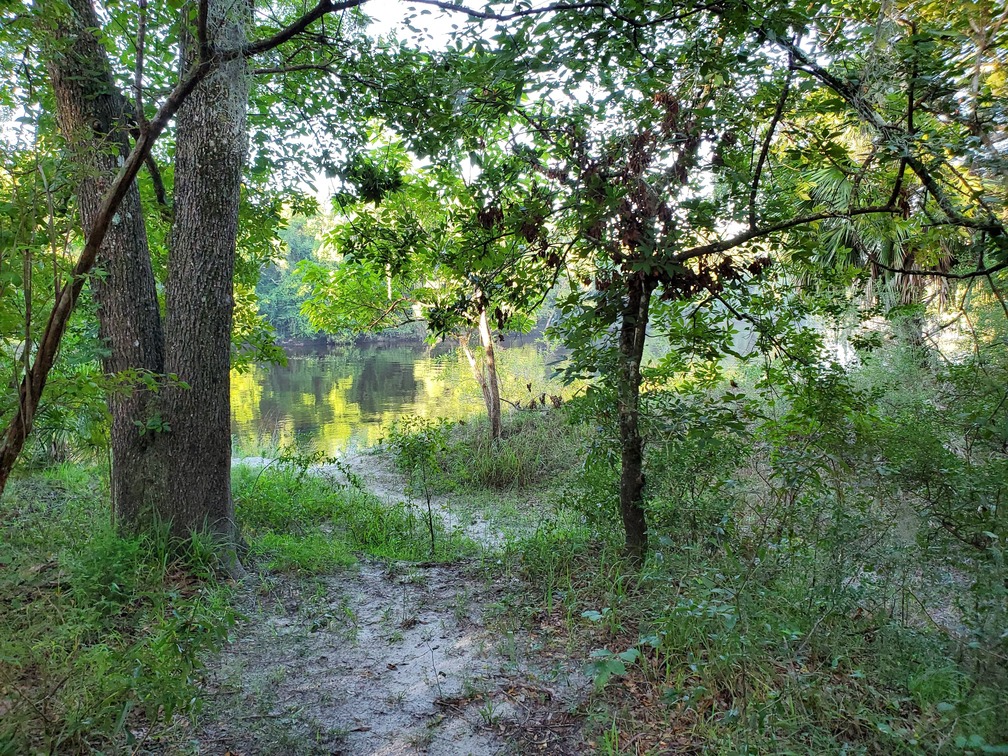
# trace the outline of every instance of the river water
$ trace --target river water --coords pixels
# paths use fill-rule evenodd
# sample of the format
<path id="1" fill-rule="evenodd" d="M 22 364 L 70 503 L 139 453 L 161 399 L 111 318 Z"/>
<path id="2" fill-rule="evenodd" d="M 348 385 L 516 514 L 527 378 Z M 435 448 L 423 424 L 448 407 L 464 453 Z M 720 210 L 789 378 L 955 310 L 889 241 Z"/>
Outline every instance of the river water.
<path id="1" fill-rule="evenodd" d="M 480 391 L 466 360 L 455 350 L 435 352 L 423 345 L 379 345 L 375 346 L 334 348 L 327 351 L 289 354 L 287 366 L 257 365 L 243 372 L 231 372 L 232 430 L 235 456 L 267 456 L 293 444 L 303 451 L 320 451 L 332 456 L 348 449 L 371 447 L 385 437 L 393 421 L 405 415 L 461 420 L 484 413 Z M 498 348 L 503 397 L 527 401 L 529 382 L 535 391 L 543 390 L 550 373 L 549 358 L 531 345 Z"/>

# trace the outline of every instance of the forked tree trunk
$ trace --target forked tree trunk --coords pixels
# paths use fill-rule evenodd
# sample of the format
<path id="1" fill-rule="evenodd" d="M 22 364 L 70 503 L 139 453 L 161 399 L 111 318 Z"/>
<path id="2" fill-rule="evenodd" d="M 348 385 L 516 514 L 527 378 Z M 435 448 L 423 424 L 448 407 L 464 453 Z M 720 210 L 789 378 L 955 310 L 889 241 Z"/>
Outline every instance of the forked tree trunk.
<path id="1" fill-rule="evenodd" d="M 626 536 L 625 548 L 628 558 L 637 565 L 643 564 L 648 548 L 648 535 L 643 496 L 645 481 L 643 469 L 643 440 L 639 425 L 641 366 L 649 316 L 649 306 L 653 285 L 640 273 L 629 278 L 627 300 L 620 323 L 619 344 L 620 365 L 618 370 L 617 403 L 618 422 L 621 447 L 620 508 Z"/>
<path id="2" fill-rule="evenodd" d="M 203 60 L 199 65 L 189 70 L 178 83 L 139 136 L 134 147 L 108 188 L 92 221 L 92 227 L 69 278 L 55 294 L 54 302 L 36 348 L 31 368 L 23 377 L 18 390 L 18 403 L 0 438 L 0 495 L 32 429 L 32 422 L 57 355 L 61 341 L 84 286 L 94 267 L 109 230 L 123 221 L 118 211 L 127 194 L 135 188 L 134 182 L 138 172 L 149 155 L 153 145 L 168 125 L 180 106 L 196 86 L 211 71 L 211 61 Z M 40 23 L 47 16 L 39 14 Z M 34 345 L 28 344 L 26 348 L 26 352 Z"/>
<path id="3" fill-rule="evenodd" d="M 242 170 L 247 150 L 248 75 L 243 58 L 225 61 L 199 85 L 178 112 L 175 172 L 175 219 L 170 250 L 166 325 L 166 370 L 189 385 L 164 391 L 159 402 L 162 420 L 170 427 L 158 437 L 163 467 L 163 486 L 158 493 L 158 510 L 178 535 L 205 528 L 230 544 L 237 539 L 230 483 L 231 446 L 229 377 L 233 300 L 233 279 Z M 228 0 L 210 0 L 207 26 L 212 36 L 211 43 L 223 48 L 235 48 L 245 44 L 247 3 Z M 184 59 L 191 62 L 197 56 L 197 39 L 184 38 Z"/>
<path id="4" fill-rule="evenodd" d="M 100 24 L 90 0 L 71 0 L 55 31 L 56 45 L 50 67 L 59 125 L 73 155 L 75 170 L 79 171 L 77 195 L 84 235 L 90 236 L 105 194 L 130 151 L 125 130 L 124 100 L 114 84 L 105 48 L 93 32 Z M 117 374 L 134 369 L 160 375 L 164 366 L 164 339 L 139 192 L 134 181 L 128 188 L 101 246 L 91 284 L 98 307 L 101 340 L 108 350 L 102 362 L 106 373 Z M 110 394 L 108 401 L 112 418 L 110 442 L 112 458 L 111 491 L 114 511 L 120 525 L 131 528 L 139 521 L 152 482 L 149 458 L 151 436 L 143 431 L 149 418 L 150 393 L 137 383 Z"/>

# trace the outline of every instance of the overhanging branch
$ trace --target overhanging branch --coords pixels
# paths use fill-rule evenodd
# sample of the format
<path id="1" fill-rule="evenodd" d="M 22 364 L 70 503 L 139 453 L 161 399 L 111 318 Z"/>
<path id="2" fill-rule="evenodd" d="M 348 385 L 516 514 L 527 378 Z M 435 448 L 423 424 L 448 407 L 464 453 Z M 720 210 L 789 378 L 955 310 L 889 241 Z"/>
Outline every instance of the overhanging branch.
<path id="1" fill-rule="evenodd" d="M 890 205 L 859 208 L 844 212 L 825 212 L 807 215 L 758 228 L 751 228 L 735 236 L 720 241 L 694 247 L 674 255 L 674 262 L 681 262 L 698 257 L 724 252 L 754 240 L 823 220 L 847 218 L 872 214 L 891 214 L 899 211 Z"/>

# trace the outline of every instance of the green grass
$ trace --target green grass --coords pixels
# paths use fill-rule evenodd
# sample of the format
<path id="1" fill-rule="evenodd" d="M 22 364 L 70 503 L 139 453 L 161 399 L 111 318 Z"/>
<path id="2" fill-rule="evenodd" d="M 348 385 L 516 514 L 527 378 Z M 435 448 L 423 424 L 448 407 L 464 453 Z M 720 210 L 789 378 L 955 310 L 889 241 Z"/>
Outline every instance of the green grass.
<path id="1" fill-rule="evenodd" d="M 387 446 L 396 457 L 398 466 L 409 477 L 414 488 L 423 488 L 423 474 L 433 492 L 499 493 L 555 488 L 561 477 L 569 474 L 573 462 L 583 456 L 586 436 L 583 426 L 570 421 L 564 409 L 545 410 L 511 410 L 502 415 L 501 439 L 495 443 L 491 440 L 488 420 L 484 418 L 452 423 L 425 420 L 421 418 L 405 418 L 392 428 Z"/>
<path id="2" fill-rule="evenodd" d="M 438 459 L 438 466 L 449 488 L 465 490 L 491 489 L 496 490 L 521 490 L 556 483 L 556 477 L 569 472 L 572 460 L 578 458 L 584 443 L 583 428 L 568 422 L 563 409 L 544 411 L 512 410 L 503 414 L 501 440 L 495 445 L 490 439 L 488 420 L 482 418 L 459 424 L 453 428 L 444 452 Z"/>
<path id="3" fill-rule="evenodd" d="M 67 463 L 12 480 L 0 508 L 0 703 L 0 754 L 109 752 L 150 745 L 168 733 L 176 713 L 192 719 L 203 705 L 200 689 L 204 659 L 222 646 L 236 620 L 231 588 L 217 577 L 216 544 L 199 535 L 182 544 L 171 542 L 165 528 L 136 537 L 119 537 L 109 520 L 107 487 L 100 470 Z M 359 552 L 391 560 L 431 560 L 428 525 L 420 512 L 404 504 L 387 505 L 368 493 L 309 471 L 306 461 L 295 456 L 265 468 L 236 467 L 232 480 L 237 514 L 249 552 L 243 557 L 247 567 L 306 575 L 327 573 L 353 564 Z M 466 539 L 448 533 L 436 522 L 434 559 L 451 560 L 476 549 Z"/>
<path id="4" fill-rule="evenodd" d="M 885 361 L 849 377 L 832 372 L 779 389 L 783 394 L 758 406 L 708 393 L 649 392 L 646 403 L 648 507 L 652 552 L 643 570 L 630 570 L 622 554 L 616 488 L 610 408 L 574 403 L 562 410 L 508 412 L 501 443 L 490 445 L 485 421 L 449 424 L 416 421 L 389 444 L 411 481 L 413 497 L 447 490 L 453 512 L 477 514 L 507 535 L 499 551 L 481 550 L 436 522 L 433 558 L 425 507 L 384 503 L 363 490 L 309 469 L 319 459 L 288 452 L 268 467 L 236 467 L 232 486 L 250 567 L 309 576 L 347 567 L 360 554 L 407 561 L 481 556 L 477 566 L 506 592 L 483 614 L 509 641 L 504 655 L 516 665 L 525 629 L 550 653 L 583 664 L 596 683 L 583 706 L 588 747 L 600 752 L 821 753 L 1004 753 L 1006 691 L 1004 525 L 984 503 L 1004 490 L 1004 451 L 994 432 L 962 442 L 989 401 L 962 379 L 926 382 L 896 361 Z M 234 616 L 226 589 L 213 582 L 215 545 L 197 537 L 180 550 L 158 533 L 135 539 L 118 538 L 107 523 L 102 477 L 88 468 L 63 466 L 14 482 L 1 508 L 0 567 L 0 753 L 112 751 L 149 727 L 155 739 L 173 713 L 193 714 L 199 705 L 200 658 L 220 645 Z M 592 422 L 591 431 L 567 419 L 579 416 Z M 758 391 L 740 374 L 741 392 Z M 962 539 L 977 530 L 987 540 Z"/>
<path id="5" fill-rule="evenodd" d="M 320 531 L 308 532 L 303 535 L 279 534 L 273 531 L 267 531 L 254 539 L 250 548 L 250 554 L 257 558 L 264 558 L 266 568 L 273 571 L 286 572 L 292 571 L 316 574 L 332 571 L 336 568 L 349 566 L 355 563 L 356 559 L 345 542 L 333 539 L 331 536 Z"/>
<path id="6" fill-rule="evenodd" d="M 238 521 L 252 556 L 263 561 L 267 568 L 279 571 L 322 572 L 353 563 L 355 553 L 364 553 L 381 559 L 415 561 L 431 559 L 449 561 L 474 550 L 474 545 L 456 534 L 447 533 L 439 519 L 435 519 L 435 549 L 432 554 L 427 520 L 418 509 L 402 503 L 386 504 L 370 493 L 308 470 L 307 464 L 277 463 L 264 468 L 237 466 L 233 472 L 233 488 Z"/>
<path id="7" fill-rule="evenodd" d="M 199 688 L 202 657 L 222 645 L 235 619 L 228 587 L 213 580 L 213 545 L 199 539 L 173 546 L 164 530 L 133 538 L 119 537 L 110 526 L 102 475 L 93 468 L 64 465 L 12 481 L 0 507 L 0 518 L 4 523 L 0 552 L 0 753 L 71 753 L 105 751 L 155 740 L 176 714 L 191 716 L 201 707 Z"/>
<path id="8" fill-rule="evenodd" d="M 809 587 L 807 565 L 794 564 L 788 572 L 761 571 L 735 557 L 700 547 L 660 550 L 640 574 L 627 569 L 616 537 L 605 542 L 587 538 L 584 531 L 545 530 L 518 544 L 508 567 L 524 577 L 526 593 L 508 598 L 505 626 L 518 624 L 551 641 L 550 655 L 562 653 L 581 660 L 597 684 L 581 710 L 588 720 L 587 738 L 599 748 L 617 732 L 640 753 L 699 750 L 710 753 L 867 753 L 998 752 L 980 746 L 1005 742 L 1006 728 L 998 713 L 1005 688 L 966 663 L 945 634 L 903 623 L 882 614 L 860 614 L 865 598 L 833 597 L 832 603 Z"/>

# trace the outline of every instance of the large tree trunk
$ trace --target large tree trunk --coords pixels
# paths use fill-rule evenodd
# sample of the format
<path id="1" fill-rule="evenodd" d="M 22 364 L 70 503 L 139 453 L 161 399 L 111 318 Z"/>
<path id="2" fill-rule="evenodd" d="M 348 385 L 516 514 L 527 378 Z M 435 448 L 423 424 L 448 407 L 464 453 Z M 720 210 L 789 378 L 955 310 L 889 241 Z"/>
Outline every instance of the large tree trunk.
<path id="1" fill-rule="evenodd" d="M 231 446 L 229 377 L 233 300 L 233 279 L 242 171 L 247 149 L 248 76 L 244 59 L 236 58 L 223 63 L 199 85 L 178 112 L 175 175 L 175 221 L 170 248 L 166 327 L 166 370 L 189 385 L 162 392 L 161 417 L 170 427 L 157 440 L 164 455 L 163 487 L 158 493 L 158 512 L 171 522 L 172 531 L 179 535 L 206 528 L 229 544 L 237 539 L 230 485 Z M 247 3 L 228 0 L 210 0 L 206 26 L 212 35 L 211 44 L 224 48 L 235 48 L 245 44 Z M 199 41 L 191 37 L 184 39 L 184 60 L 195 60 Z"/>
<path id="2" fill-rule="evenodd" d="M 125 197 L 135 188 L 134 181 L 144 161 L 148 159 L 152 147 L 176 113 L 181 104 L 211 69 L 210 60 L 203 60 L 180 80 L 153 118 L 141 132 L 134 147 L 109 186 L 91 223 L 92 227 L 68 280 L 55 294 L 55 301 L 39 340 L 31 369 L 23 377 L 18 390 L 18 404 L 0 439 L 0 495 L 32 429 L 32 422 L 69 321 L 85 284 L 92 271 L 109 231 L 123 221 L 118 212 Z M 26 362 L 28 352 L 33 345 L 26 343 Z M 39 15 L 40 22 L 48 16 Z"/>
<path id="3" fill-rule="evenodd" d="M 618 372 L 617 401 L 618 420 L 621 448 L 620 508 L 626 536 L 625 547 L 627 555 L 635 564 L 642 564 L 648 550 L 648 535 L 643 500 L 645 480 L 643 469 L 643 441 L 639 426 L 641 367 L 649 314 L 650 299 L 653 286 L 641 273 L 629 278 L 627 302 L 621 318 L 619 338 L 620 363 Z"/>
<path id="4" fill-rule="evenodd" d="M 125 101 L 114 85 L 106 51 L 93 31 L 100 25 L 90 0 L 69 0 L 68 9 L 56 30 L 57 46 L 50 65 L 59 125 L 73 153 L 75 169 L 80 175 L 77 193 L 84 235 L 90 236 L 105 194 L 130 151 L 124 120 Z M 101 246 L 91 283 L 98 306 L 101 339 L 108 350 L 102 365 L 106 372 L 115 374 L 132 369 L 160 374 L 164 366 L 164 340 L 143 215 L 136 183 L 130 184 Z M 121 526 L 130 528 L 136 525 L 145 507 L 145 495 L 153 483 L 148 463 L 151 436 L 141 431 L 148 421 L 150 392 L 135 383 L 131 390 L 110 394 L 112 471 L 111 488 L 114 511 Z"/>

